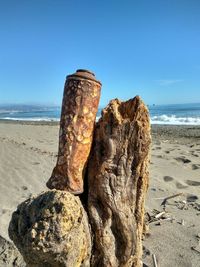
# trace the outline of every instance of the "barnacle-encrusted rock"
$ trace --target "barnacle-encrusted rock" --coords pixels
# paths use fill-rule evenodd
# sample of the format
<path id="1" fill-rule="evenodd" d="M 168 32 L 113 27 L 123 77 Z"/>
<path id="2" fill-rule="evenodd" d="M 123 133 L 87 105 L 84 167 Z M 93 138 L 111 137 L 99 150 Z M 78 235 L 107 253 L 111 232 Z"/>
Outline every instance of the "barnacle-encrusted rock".
<path id="1" fill-rule="evenodd" d="M 93 73 L 86 70 L 77 70 L 76 74 L 68 75 L 65 85 L 63 97 L 61 117 L 60 122 L 59 145 L 57 163 L 47 184 L 48 188 L 53 189 L 65 190 L 75 194 L 79 194 L 83 192 L 83 180 L 86 166 L 91 147 L 92 142 L 94 125 L 100 97 L 101 83 L 97 81 Z"/>
<path id="2" fill-rule="evenodd" d="M 68 267 L 89 266 L 90 255 L 91 251 L 91 242 L 87 216 L 78 197 L 75 196 L 67 192 L 53 190 L 51 191 L 44 192 L 34 198 L 29 199 L 19 205 L 17 209 L 13 214 L 9 227 L 9 235 L 23 256 L 28 266 L 41 267 Z"/>
<path id="3" fill-rule="evenodd" d="M 142 246 L 141 241 L 143 228 L 144 212 L 144 198 L 147 190 L 149 178 L 148 175 L 148 166 L 150 145 L 151 141 L 149 116 L 147 108 L 139 97 L 135 98 L 125 102 L 122 102 L 117 99 L 111 101 L 107 107 L 102 112 L 102 117 L 96 125 L 93 148 L 89 162 L 88 172 L 89 176 L 88 185 L 89 189 L 88 206 L 91 224 L 94 235 L 94 244 L 91 262 L 92 266 L 111 267 L 136 267 L 141 266 Z"/>

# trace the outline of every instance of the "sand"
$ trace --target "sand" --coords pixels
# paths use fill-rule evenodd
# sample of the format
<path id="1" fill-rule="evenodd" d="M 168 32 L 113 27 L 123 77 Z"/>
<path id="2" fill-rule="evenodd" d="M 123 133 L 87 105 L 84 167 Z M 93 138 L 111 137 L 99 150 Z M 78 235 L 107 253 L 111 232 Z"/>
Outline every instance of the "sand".
<path id="1" fill-rule="evenodd" d="M 152 149 L 150 165 L 150 183 L 146 201 L 146 210 L 151 217 L 154 213 L 154 210 L 163 211 L 161 204 L 164 198 L 171 195 L 179 193 L 183 193 L 183 195 L 169 200 L 166 206 L 166 211 L 173 220 L 169 221 L 153 222 L 149 224 L 150 234 L 144 239 L 144 253 L 143 258 L 144 266 L 153 267 L 152 254 L 155 254 L 160 267 L 196 267 L 200 266 L 200 253 L 192 249 L 194 247 L 200 250 L 199 242 L 200 238 L 200 127 L 166 126 L 152 126 Z M 32 194 L 36 194 L 46 189 L 45 184 L 48 179 L 55 164 L 58 144 L 58 134 L 59 128 L 57 124 L 53 123 L 34 123 L 0 122 L 0 204 L 0 236 L 5 240 L 10 241 L 7 230 L 11 215 L 16 208 L 18 204 L 26 199 Z M 0 266 L 13 266 L 5 250 L 2 254 L 2 242 L 0 242 Z M 182 202 L 186 200 L 186 205 Z"/>
<path id="2" fill-rule="evenodd" d="M 153 126 L 152 133 L 153 140 L 150 167 L 150 184 L 146 201 L 146 211 L 153 215 L 153 209 L 163 211 L 161 204 L 163 200 L 158 198 L 170 196 L 174 194 L 183 193 L 183 195 L 170 200 L 166 206 L 166 211 L 174 218 L 173 222 L 167 221 L 161 222 L 161 226 L 158 222 L 149 224 L 150 230 L 150 236 L 144 240 L 144 245 L 148 254 L 143 260 L 147 266 L 153 266 L 152 261 L 152 254 L 155 254 L 161 267 L 168 267 L 172 266 L 183 267 L 195 267 L 200 266 L 200 253 L 191 249 L 194 247 L 200 248 L 199 244 L 200 236 L 200 128 L 196 127 L 166 126 Z M 187 204 L 183 209 L 184 203 L 181 202 L 186 200 Z"/>

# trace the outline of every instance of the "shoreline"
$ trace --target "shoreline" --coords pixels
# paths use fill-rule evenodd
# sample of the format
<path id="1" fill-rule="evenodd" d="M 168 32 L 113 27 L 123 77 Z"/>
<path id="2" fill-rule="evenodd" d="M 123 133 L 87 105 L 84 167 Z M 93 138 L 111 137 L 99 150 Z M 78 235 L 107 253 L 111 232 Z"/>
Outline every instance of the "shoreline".
<path id="1" fill-rule="evenodd" d="M 163 124 L 151 124 L 151 130 L 152 138 L 158 138 L 164 139 L 168 138 L 171 140 L 175 141 L 175 138 L 187 139 L 189 138 L 191 142 L 191 138 L 195 140 L 200 139 L 200 125 L 183 125 Z M 6 124 L 21 125 L 25 125 L 46 126 L 59 126 L 60 122 L 58 121 L 32 121 L 26 120 L 28 121 L 14 120 L 4 120 L 0 119 L 0 124 Z"/>
<path id="2" fill-rule="evenodd" d="M 32 125 L 59 125 L 60 121 L 53 121 L 55 120 L 49 121 L 42 120 L 40 121 L 22 120 L 16 120 L 4 119 L 0 119 L 0 123 L 11 124 L 15 124 Z M 199 129 L 200 131 L 200 125 L 193 125 L 177 124 L 151 124 L 151 127 L 154 128 L 159 128 L 157 129 L 164 127 L 169 128 L 169 127 L 173 128 L 177 128 L 181 127 L 189 129 L 192 128 Z"/>

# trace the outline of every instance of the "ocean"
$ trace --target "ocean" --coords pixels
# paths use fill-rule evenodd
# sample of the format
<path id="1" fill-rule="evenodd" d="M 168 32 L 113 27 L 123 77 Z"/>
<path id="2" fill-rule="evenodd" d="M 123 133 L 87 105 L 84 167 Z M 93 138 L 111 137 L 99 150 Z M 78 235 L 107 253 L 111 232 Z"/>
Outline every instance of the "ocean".
<path id="1" fill-rule="evenodd" d="M 149 110 L 151 119 L 151 124 L 156 124 L 179 125 L 200 125 L 200 103 L 198 104 L 190 104 L 156 105 L 148 105 Z M 57 106 L 52 106 L 30 105 L 0 105 L 0 120 L 8 120 L 31 121 L 59 121 L 60 116 L 61 108 Z M 100 117 L 101 109 L 98 110 L 97 118 Z"/>
<path id="2" fill-rule="evenodd" d="M 60 115 L 60 107 L 56 106 L 52 106 L 32 105 L 0 105 L 0 120 L 4 120 L 27 121 L 59 121 Z"/>
<path id="3" fill-rule="evenodd" d="M 179 125 L 200 125 L 200 103 L 196 103 L 194 104 L 181 104 L 161 105 L 155 105 L 149 106 L 150 115 L 152 124 L 158 124 Z"/>

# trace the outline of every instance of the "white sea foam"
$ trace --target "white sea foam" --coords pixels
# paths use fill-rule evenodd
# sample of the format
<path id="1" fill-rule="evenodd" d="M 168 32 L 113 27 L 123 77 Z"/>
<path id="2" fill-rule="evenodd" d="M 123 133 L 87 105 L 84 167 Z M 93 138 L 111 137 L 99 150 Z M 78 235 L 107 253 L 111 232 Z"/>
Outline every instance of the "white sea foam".
<path id="1" fill-rule="evenodd" d="M 170 115 L 162 115 L 158 116 L 155 116 L 151 117 L 151 124 L 160 124 L 177 125 L 200 125 L 200 117 L 177 117 L 174 115 L 168 116 Z"/>
<path id="2" fill-rule="evenodd" d="M 174 115 L 168 116 L 170 115 L 162 115 L 158 116 L 155 116 L 151 117 L 151 124 L 158 124 L 175 125 L 200 125 L 200 117 L 177 117 Z M 57 121 L 61 120 L 59 118 L 41 117 L 22 118 L 12 117 L 2 117 L 0 119 L 4 120 L 23 121 L 36 121 L 40 122 L 45 121 L 49 122 L 53 121 Z M 100 117 L 98 115 L 96 118 L 96 121 L 98 121 Z"/>

